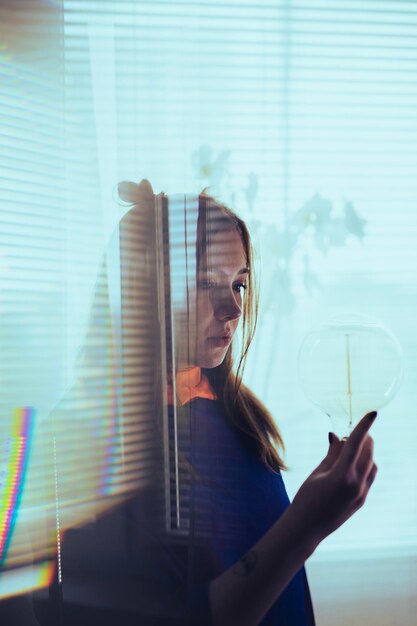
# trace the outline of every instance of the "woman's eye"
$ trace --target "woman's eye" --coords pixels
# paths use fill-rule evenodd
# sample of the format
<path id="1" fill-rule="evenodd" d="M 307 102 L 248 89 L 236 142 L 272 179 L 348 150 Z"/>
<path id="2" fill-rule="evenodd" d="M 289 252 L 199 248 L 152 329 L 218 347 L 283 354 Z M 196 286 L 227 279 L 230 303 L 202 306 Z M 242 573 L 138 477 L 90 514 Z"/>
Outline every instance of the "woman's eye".
<path id="1" fill-rule="evenodd" d="M 198 281 L 198 288 L 202 290 L 210 290 L 214 289 L 218 286 L 221 287 L 214 280 L 206 279 L 202 279 Z M 241 282 L 233 284 L 233 290 L 237 293 L 241 294 L 247 287 L 246 283 Z"/>
<path id="2" fill-rule="evenodd" d="M 244 291 L 248 288 L 247 287 L 246 283 L 236 283 L 234 286 L 235 291 L 236 291 L 240 294 L 242 294 L 242 291 Z"/>

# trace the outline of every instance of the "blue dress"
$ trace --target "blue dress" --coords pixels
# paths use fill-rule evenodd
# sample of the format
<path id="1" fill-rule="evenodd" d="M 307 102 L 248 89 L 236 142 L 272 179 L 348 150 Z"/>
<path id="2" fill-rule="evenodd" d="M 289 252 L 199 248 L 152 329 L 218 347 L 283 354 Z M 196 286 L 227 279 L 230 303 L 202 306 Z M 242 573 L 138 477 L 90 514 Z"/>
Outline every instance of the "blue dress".
<path id="1" fill-rule="evenodd" d="M 202 602 L 201 586 L 235 564 L 256 544 L 288 507 L 289 499 L 281 476 L 268 469 L 259 458 L 253 441 L 227 422 L 219 401 L 197 398 L 179 411 L 179 423 L 181 423 L 181 411 L 186 412 L 191 436 L 188 440 L 182 439 L 180 428 L 179 446 L 192 467 L 190 486 L 183 494 L 184 501 L 189 500 L 191 534 L 194 538 L 195 554 L 190 556 L 188 577 L 190 598 L 196 597 Z M 261 622 L 261 626 L 311 626 L 315 624 L 305 570 L 301 568 Z M 199 605 L 203 612 L 210 610 Z"/>
<path id="2" fill-rule="evenodd" d="M 67 625 L 88 626 L 97 623 L 104 626 L 212 626 L 208 588 L 211 581 L 242 559 L 283 513 L 289 502 L 281 475 L 272 472 L 261 462 L 253 441 L 228 423 L 217 400 L 196 398 L 178 410 L 178 442 L 180 461 L 180 509 L 183 533 L 166 531 L 164 501 L 161 497 L 159 470 L 155 472 L 155 485 L 139 491 L 125 502 L 90 524 L 66 531 L 62 545 L 63 605 L 56 607 L 56 614 L 63 613 Z M 302 567 L 260 623 L 264 626 L 314 626 L 314 619 L 305 572 Z M 41 596 L 36 599 L 36 612 L 41 626 L 55 626 L 60 622 L 51 609 L 51 598 Z"/>

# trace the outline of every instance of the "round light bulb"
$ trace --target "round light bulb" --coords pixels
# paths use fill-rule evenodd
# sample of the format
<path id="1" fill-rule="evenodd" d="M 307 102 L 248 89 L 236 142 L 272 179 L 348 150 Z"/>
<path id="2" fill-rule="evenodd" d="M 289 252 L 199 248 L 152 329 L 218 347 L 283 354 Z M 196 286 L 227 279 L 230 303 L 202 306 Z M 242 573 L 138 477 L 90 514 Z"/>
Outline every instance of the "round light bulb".
<path id="1" fill-rule="evenodd" d="M 355 314 L 347 314 L 332 319 L 306 335 L 301 345 L 298 360 L 299 375 L 302 386 L 307 397 L 330 417 L 334 432 L 341 437 L 348 436 L 361 417 L 368 412 L 383 407 L 395 396 L 400 384 L 403 365 L 403 355 L 401 346 L 392 332 L 371 318 Z"/>

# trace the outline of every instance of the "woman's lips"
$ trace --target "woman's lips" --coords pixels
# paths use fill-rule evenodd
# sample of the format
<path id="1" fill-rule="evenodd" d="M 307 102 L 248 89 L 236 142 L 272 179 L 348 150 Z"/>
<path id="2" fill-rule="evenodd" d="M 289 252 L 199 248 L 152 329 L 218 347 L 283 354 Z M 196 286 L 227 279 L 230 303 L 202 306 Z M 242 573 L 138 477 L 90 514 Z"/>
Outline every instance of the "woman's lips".
<path id="1" fill-rule="evenodd" d="M 231 341 L 232 337 L 231 335 L 223 335 L 221 336 L 213 337 L 209 337 L 208 340 L 211 345 L 215 347 L 225 347 L 229 345 Z"/>

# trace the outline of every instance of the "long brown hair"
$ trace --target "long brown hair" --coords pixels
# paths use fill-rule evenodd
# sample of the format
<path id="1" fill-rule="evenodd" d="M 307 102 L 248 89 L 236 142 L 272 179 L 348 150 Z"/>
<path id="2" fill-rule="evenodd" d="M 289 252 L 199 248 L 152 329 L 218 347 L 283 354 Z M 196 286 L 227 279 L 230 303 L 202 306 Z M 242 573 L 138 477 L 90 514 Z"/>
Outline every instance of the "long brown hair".
<path id="1" fill-rule="evenodd" d="M 284 444 L 279 431 L 270 413 L 259 399 L 241 382 L 247 354 L 256 329 L 258 308 L 258 291 L 254 274 L 253 253 L 250 235 L 245 222 L 226 206 L 204 192 L 199 195 L 197 231 L 197 267 L 204 256 L 211 236 L 220 231 L 237 230 L 241 238 L 249 271 L 243 306 L 242 335 L 242 350 L 235 369 L 232 354 L 232 346 L 230 346 L 222 363 L 218 367 L 203 369 L 221 404 L 226 417 L 233 426 L 254 441 L 260 457 L 266 466 L 276 472 L 286 467 L 279 453 L 284 450 Z M 142 181 L 139 185 L 124 182 L 119 185 L 119 193 L 122 199 L 131 205 L 132 209 L 123 220 L 130 222 L 134 213 L 138 218 L 143 212 L 152 215 L 154 197 L 152 189 L 148 181 Z M 136 275 L 137 266 L 143 265 L 144 261 L 139 252 L 135 255 L 136 246 L 132 245 L 129 249 L 134 258 L 130 259 L 131 272 Z M 129 233 L 132 229 L 127 223 L 125 230 Z M 156 359 L 155 366 L 157 373 L 160 366 Z"/>
<path id="2" fill-rule="evenodd" d="M 204 372 L 222 404 L 223 411 L 232 425 L 254 441 L 261 459 L 265 465 L 276 472 L 286 467 L 278 451 L 284 449 L 284 444 L 279 431 L 270 413 L 259 399 L 241 382 L 247 354 L 256 329 L 259 297 L 253 269 L 253 251 L 250 235 L 245 222 L 226 206 L 204 192 L 199 196 L 199 214 L 197 232 L 197 267 L 205 253 L 211 237 L 218 231 L 237 230 L 241 238 L 249 271 L 243 306 L 242 335 L 242 349 L 236 369 L 233 362 L 232 346 L 230 346 L 222 363 L 214 368 L 205 368 Z"/>

